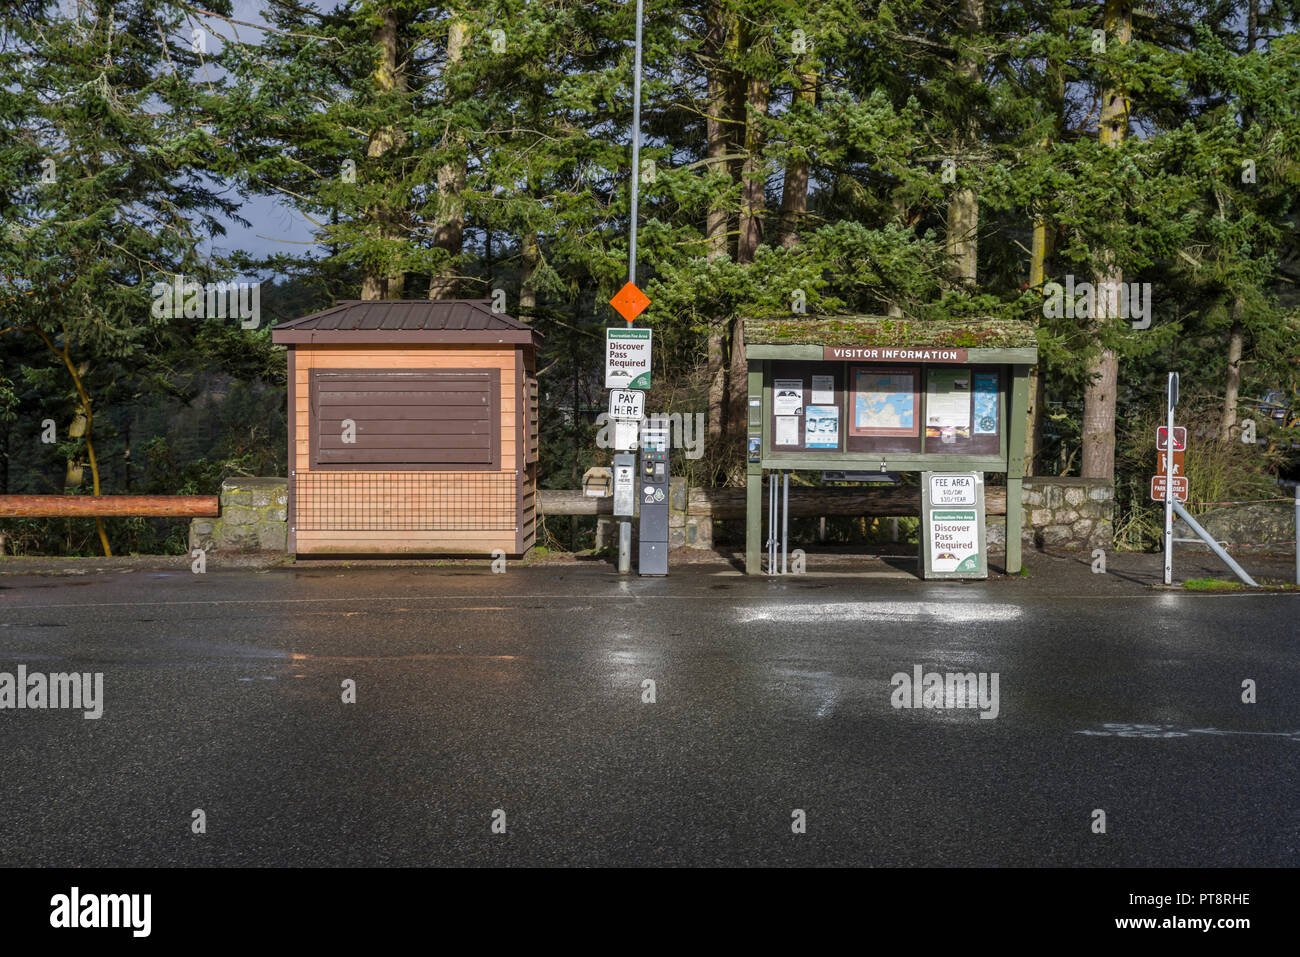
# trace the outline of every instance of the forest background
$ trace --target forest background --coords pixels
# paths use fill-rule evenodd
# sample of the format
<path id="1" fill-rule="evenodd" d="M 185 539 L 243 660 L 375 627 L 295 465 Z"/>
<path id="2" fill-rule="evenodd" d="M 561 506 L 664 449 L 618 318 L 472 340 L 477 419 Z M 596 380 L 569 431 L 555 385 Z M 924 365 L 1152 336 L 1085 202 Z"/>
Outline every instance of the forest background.
<path id="1" fill-rule="evenodd" d="M 512 0 L 479 3 L 115 0 L 15 0 L 0 15 L 0 493 L 215 493 L 226 476 L 286 474 L 285 352 L 270 343 L 270 326 L 350 298 L 494 298 L 542 332 L 540 486 L 576 489 L 585 468 L 610 461 L 596 443 L 605 327 L 622 323 L 607 301 L 626 279 L 631 176 L 639 177 L 638 282 L 653 302 L 639 322 L 655 329 L 653 411 L 705 416 L 705 455 L 674 467 L 695 485 L 743 482 L 744 318 L 856 314 L 935 322 L 983 316 L 1033 325 L 1040 351 L 1029 423 L 1031 474 L 1112 478 L 1118 490 L 1117 545 L 1149 549 L 1160 532 L 1146 489 L 1168 370 L 1180 371 L 1195 500 L 1269 497 L 1295 468 L 1300 376 L 1300 0 L 1101 2 L 645 0 L 641 168 L 630 169 L 634 3 Z M 183 552 L 183 523 L 120 519 L 0 522 L 12 553 Z M 150 290 L 179 274 L 198 282 L 259 282 L 261 321 L 157 315 Z M 1065 281 L 1150 284 L 1150 323 L 1102 313 L 1068 317 L 1044 304 Z M 254 233 L 273 203 L 293 213 L 304 237 L 231 248 L 226 237 Z M 565 523 L 551 543 L 583 548 L 585 529 Z"/>

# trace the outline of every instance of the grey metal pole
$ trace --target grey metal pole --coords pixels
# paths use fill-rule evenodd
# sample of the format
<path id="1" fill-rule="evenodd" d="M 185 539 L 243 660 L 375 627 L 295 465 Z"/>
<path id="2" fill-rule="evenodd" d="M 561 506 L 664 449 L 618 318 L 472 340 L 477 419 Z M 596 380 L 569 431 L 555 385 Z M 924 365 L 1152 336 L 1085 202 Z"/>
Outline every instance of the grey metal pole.
<path id="1" fill-rule="evenodd" d="M 1175 500 L 1173 483 L 1174 441 L 1174 406 L 1172 386 L 1175 374 L 1171 372 L 1168 379 L 1167 396 L 1166 477 L 1165 538 L 1164 585 L 1172 585 L 1173 551 L 1173 517 Z"/>
<path id="2" fill-rule="evenodd" d="M 782 546 L 781 574 L 787 574 L 788 570 L 787 560 L 788 554 L 788 526 L 789 488 L 789 471 L 785 471 L 783 475 L 782 529 L 782 536 L 781 540 Z"/>
<path id="3" fill-rule="evenodd" d="M 639 186 L 640 109 L 642 62 L 642 34 L 643 0 L 637 0 L 636 9 L 632 137 L 632 168 L 630 202 L 630 231 L 628 281 L 635 284 L 636 270 L 636 250 Z"/>
<path id="4" fill-rule="evenodd" d="M 776 518 L 775 510 L 776 496 L 776 473 L 769 471 L 768 476 L 769 504 L 768 525 L 769 536 L 767 541 L 768 551 L 768 575 L 775 573 L 775 539 L 776 528 L 775 524 Z"/>
<path id="5" fill-rule="evenodd" d="M 621 518 L 619 522 L 618 545 L 618 573 L 623 574 L 630 574 L 631 521 L 626 518 Z"/>
<path id="6" fill-rule="evenodd" d="M 642 28 L 643 6 L 642 0 L 637 0 L 636 11 L 634 64 L 634 92 L 632 131 L 632 165 L 630 207 L 630 227 L 628 281 L 635 284 L 636 272 L 636 237 L 638 209 L 640 123 L 640 96 L 642 65 Z M 625 574 L 630 572 L 631 519 L 626 518 L 619 521 L 619 572 Z M 630 327 L 634 324 L 630 319 L 626 324 Z"/>
<path id="7" fill-rule="evenodd" d="M 1258 587 L 1257 583 L 1250 576 L 1218 543 L 1209 533 L 1205 531 L 1179 503 L 1173 502 L 1172 507 L 1188 525 L 1196 535 L 1202 538 L 1214 552 L 1243 582 L 1252 587 Z"/>

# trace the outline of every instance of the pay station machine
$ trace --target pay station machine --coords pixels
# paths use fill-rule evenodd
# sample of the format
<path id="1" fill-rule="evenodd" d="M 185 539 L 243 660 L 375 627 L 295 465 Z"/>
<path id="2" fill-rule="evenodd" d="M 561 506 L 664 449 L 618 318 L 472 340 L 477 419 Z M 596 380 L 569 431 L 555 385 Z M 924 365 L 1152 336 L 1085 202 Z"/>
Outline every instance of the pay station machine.
<path id="1" fill-rule="evenodd" d="M 642 575 L 664 575 L 668 574 L 669 486 L 669 429 L 665 424 L 652 420 L 641 429 L 641 462 L 637 477 L 638 502 L 640 510 L 638 572 Z"/>

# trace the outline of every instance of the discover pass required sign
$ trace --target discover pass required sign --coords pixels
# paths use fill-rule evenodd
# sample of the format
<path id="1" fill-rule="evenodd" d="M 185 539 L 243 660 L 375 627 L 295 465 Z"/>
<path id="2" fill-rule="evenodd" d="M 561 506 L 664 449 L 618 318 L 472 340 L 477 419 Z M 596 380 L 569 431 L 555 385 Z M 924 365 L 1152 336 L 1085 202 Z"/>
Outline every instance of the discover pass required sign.
<path id="1" fill-rule="evenodd" d="M 605 388 L 610 389 L 646 390 L 651 386 L 651 330 L 647 328 L 606 328 Z"/>
<path id="2" fill-rule="evenodd" d="M 985 506 L 983 472 L 922 472 L 922 504 L 921 559 L 924 578 L 948 578 L 971 579 L 988 578 L 985 526 Z"/>

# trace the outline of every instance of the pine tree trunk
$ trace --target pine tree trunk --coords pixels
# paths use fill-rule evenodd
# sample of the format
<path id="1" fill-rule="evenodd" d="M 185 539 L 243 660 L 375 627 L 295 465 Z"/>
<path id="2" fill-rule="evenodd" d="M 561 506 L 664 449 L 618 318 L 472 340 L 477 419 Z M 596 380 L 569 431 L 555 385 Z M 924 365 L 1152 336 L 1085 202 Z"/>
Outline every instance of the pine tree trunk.
<path id="1" fill-rule="evenodd" d="M 806 213 L 809 181 L 809 166 L 806 159 L 792 160 L 787 163 L 783 185 L 781 205 L 779 243 L 784 248 L 793 248 L 798 242 L 799 229 Z M 800 73 L 798 89 L 791 91 L 792 106 L 799 101 L 814 105 L 816 100 L 816 74 L 810 71 Z"/>
<path id="2" fill-rule="evenodd" d="M 1037 470 L 1037 459 L 1041 444 L 1041 431 L 1045 394 L 1044 381 L 1037 364 L 1031 368 L 1029 377 L 1024 462 L 1025 475 L 1034 475 Z M 1030 289 L 1040 293 L 1045 282 L 1047 263 L 1053 252 L 1054 233 L 1046 222 L 1040 219 L 1033 224 L 1029 280 Z M 1054 122 L 1054 136 L 1059 139 L 1064 125 L 1064 76 L 1057 61 L 1050 61 L 1046 72 L 1056 81 L 1051 97 Z M 1045 152 L 1052 147 L 1053 137 L 1048 135 L 1038 146 Z M 1036 311 L 1031 315 L 1035 328 L 1039 325 L 1041 314 Z"/>
<path id="3" fill-rule="evenodd" d="M 463 156 L 459 156 L 439 166 L 437 177 L 436 215 L 434 225 L 434 247 L 448 252 L 448 261 L 431 275 L 428 293 L 430 299 L 453 298 L 456 292 L 456 268 L 452 262 L 462 252 L 464 225 L 464 194 L 467 178 L 467 159 Z M 443 77 L 449 77 L 462 61 L 468 34 L 467 24 L 460 20 L 452 20 L 448 30 L 447 57 Z M 463 148 L 464 138 L 459 131 L 448 129 L 444 144 Z"/>
<path id="4" fill-rule="evenodd" d="M 1082 436 L 1081 476 L 1087 478 L 1103 478 L 1113 481 L 1115 450 L 1115 418 L 1118 381 L 1118 359 L 1112 350 L 1102 349 L 1088 360 L 1085 388 Z M 1118 268 L 1097 275 L 1096 313 L 1098 324 L 1106 323 L 1111 312 L 1107 304 L 1110 298 L 1105 291 L 1109 288 L 1117 290 L 1123 277 Z"/>
<path id="5" fill-rule="evenodd" d="M 895 212 L 895 222 L 900 226 L 908 227 L 908 212 L 906 202 L 898 192 L 891 194 L 890 203 Z M 896 299 L 891 297 L 886 305 L 886 315 L 892 318 L 901 318 L 903 314 L 902 304 Z"/>
<path id="6" fill-rule="evenodd" d="M 738 317 L 732 321 L 731 330 L 728 407 L 727 411 L 728 441 L 732 444 L 743 444 L 746 427 L 745 411 L 748 392 L 748 370 L 743 331 L 743 320 Z"/>
<path id="7" fill-rule="evenodd" d="M 1233 321 L 1229 335 L 1227 357 L 1227 370 L 1224 405 L 1220 425 L 1220 439 L 1225 443 L 1233 441 L 1233 432 L 1237 424 L 1237 417 L 1240 383 L 1240 365 L 1243 347 L 1244 329 L 1242 318 L 1245 302 L 1238 296 L 1233 303 Z"/>
<path id="8" fill-rule="evenodd" d="M 728 94 L 729 84 L 723 57 L 726 45 L 728 24 L 723 5 L 719 0 L 711 0 L 708 12 L 706 43 L 708 100 L 706 110 L 706 146 L 707 168 L 711 176 L 727 171 L 728 133 L 726 121 L 729 113 Z M 721 443 L 726 423 L 727 371 L 724 329 L 714 324 L 709 331 L 707 347 L 708 405 L 708 440 L 714 449 Z M 711 261 L 726 254 L 729 214 L 725 201 L 719 198 L 709 206 L 706 217 L 707 258 Z"/>
<path id="9" fill-rule="evenodd" d="M 1220 425 L 1220 439 L 1225 443 L 1233 441 L 1233 434 L 1238 422 L 1238 410 L 1240 386 L 1240 367 L 1244 338 L 1243 316 L 1245 307 L 1244 299 L 1238 294 L 1233 299 L 1232 320 L 1228 342 L 1224 405 Z M 1255 51 L 1258 41 L 1258 0 L 1249 0 L 1247 12 L 1247 27 L 1245 41 L 1247 53 Z M 1244 128 L 1251 126 L 1254 118 L 1249 111 L 1243 111 L 1242 122 Z"/>
<path id="10" fill-rule="evenodd" d="M 1116 392 L 1118 377 L 1118 357 L 1108 349 L 1103 349 L 1088 362 L 1088 380 L 1085 384 L 1081 466 L 1081 477 L 1114 480 Z M 1103 91 L 1099 128 L 1099 140 L 1102 145 L 1119 148 L 1127 135 L 1129 111 L 1126 94 L 1116 78 L 1112 78 L 1108 88 Z M 1107 42 L 1128 43 L 1131 37 L 1132 9 L 1130 0 L 1105 0 L 1104 25 Z M 1103 323 L 1109 314 L 1107 288 L 1116 288 L 1123 279 L 1122 271 L 1112 265 L 1098 271 L 1097 316 Z"/>
<path id="11" fill-rule="evenodd" d="M 765 206 L 766 169 L 762 156 L 763 142 L 757 117 L 766 114 L 768 105 L 769 82 L 763 78 L 750 78 L 747 84 L 747 115 L 754 114 L 754 121 L 746 123 L 744 150 L 745 156 L 742 175 L 742 193 L 737 254 L 737 262 L 744 263 L 752 262 L 762 237 L 762 218 Z"/>
<path id="12" fill-rule="evenodd" d="M 1032 475 L 1036 473 L 1036 462 L 1040 439 L 1044 387 L 1037 363 L 1031 368 L 1028 383 L 1024 461 L 1025 474 Z M 1041 290 L 1045 280 L 1045 265 L 1050 252 L 1050 235 L 1046 224 L 1040 221 L 1034 224 L 1032 239 L 1029 284 L 1031 290 Z M 1039 324 L 1040 312 L 1034 311 L 1031 320 L 1036 329 Z"/>
<path id="13" fill-rule="evenodd" d="M 540 255 L 537 234 L 527 230 L 521 237 L 521 284 L 519 298 L 519 318 L 531 322 L 534 318 L 536 303 L 536 293 L 530 283 L 540 261 Z"/>
<path id="14" fill-rule="evenodd" d="M 767 112 L 770 83 L 764 78 L 751 77 L 746 84 L 746 111 L 747 121 L 745 127 L 741 203 L 737 252 L 737 263 L 752 263 L 761 239 L 761 221 L 765 208 L 765 168 L 762 156 L 763 142 L 757 119 Z M 745 410 L 748 391 L 748 372 L 743 333 L 743 319 L 738 316 L 732 320 L 727 418 L 729 438 L 732 443 L 742 442 L 745 428 Z"/>
<path id="15" fill-rule="evenodd" d="M 382 21 L 375 34 L 374 40 L 382 53 L 372 77 L 378 90 L 387 93 L 404 85 L 398 70 L 397 55 L 397 15 L 394 8 L 386 7 L 380 13 Z M 374 299 L 400 297 L 404 279 L 402 272 L 383 262 L 372 262 L 367 264 L 362 286 L 362 299 Z M 381 127 L 372 135 L 367 147 L 367 156 L 373 158 L 382 157 L 404 141 L 402 132 L 392 127 Z M 396 236 L 394 211 L 387 203 L 380 203 L 368 211 L 368 219 L 375 224 L 380 236 L 391 239 Z"/>
<path id="16" fill-rule="evenodd" d="M 945 246 L 951 262 L 951 279 L 960 284 L 974 284 L 977 276 L 978 253 L 979 203 L 974 191 L 964 187 L 955 190 L 948 204 Z M 981 81 L 980 60 L 970 49 L 970 45 L 982 32 L 984 13 L 984 0 L 961 0 L 958 13 L 958 25 L 965 42 L 958 59 L 957 70 L 975 85 Z M 978 133 L 974 111 L 969 109 L 959 142 L 960 147 L 973 148 L 976 144 Z"/>

